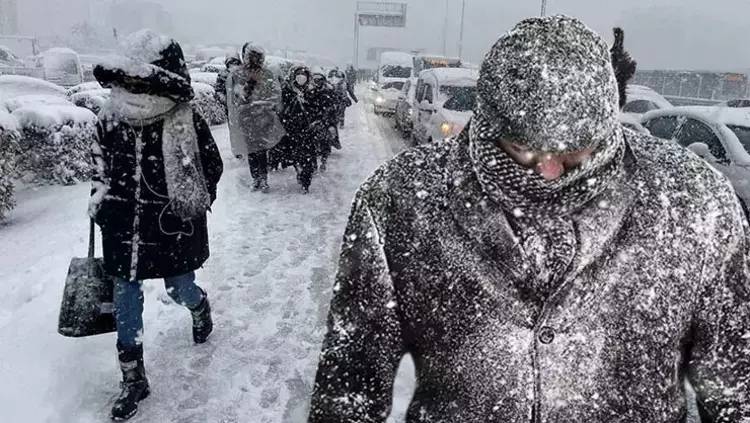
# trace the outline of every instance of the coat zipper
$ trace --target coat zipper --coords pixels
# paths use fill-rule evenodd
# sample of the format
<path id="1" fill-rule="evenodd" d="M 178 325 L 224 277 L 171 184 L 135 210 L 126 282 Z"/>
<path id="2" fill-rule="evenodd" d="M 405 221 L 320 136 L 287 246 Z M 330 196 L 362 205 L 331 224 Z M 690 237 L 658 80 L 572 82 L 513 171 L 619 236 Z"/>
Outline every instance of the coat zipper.
<path id="1" fill-rule="evenodd" d="M 130 271 L 131 281 L 137 280 L 137 273 L 140 237 L 140 208 L 141 186 L 142 173 L 141 164 L 143 144 L 142 137 L 142 129 L 140 134 L 131 128 L 133 134 L 135 139 L 135 165 L 134 178 L 136 181 L 134 218 L 133 223 L 133 237 L 131 241 L 131 267 Z"/>

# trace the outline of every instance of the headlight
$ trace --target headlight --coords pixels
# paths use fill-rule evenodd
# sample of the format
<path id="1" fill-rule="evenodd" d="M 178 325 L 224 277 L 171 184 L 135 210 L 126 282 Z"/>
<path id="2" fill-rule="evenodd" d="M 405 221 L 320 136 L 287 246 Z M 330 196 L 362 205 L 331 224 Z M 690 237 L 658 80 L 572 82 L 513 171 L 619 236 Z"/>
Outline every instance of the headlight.
<path id="1" fill-rule="evenodd" d="M 448 137 L 452 135 L 453 133 L 454 128 L 454 124 L 447 122 L 445 122 L 441 124 L 440 129 L 444 137 Z"/>
<path id="2" fill-rule="evenodd" d="M 378 96 L 376 99 L 376 103 L 381 104 L 385 103 L 385 98 L 381 97 L 383 96 Z"/>
<path id="3" fill-rule="evenodd" d="M 410 105 L 407 110 L 407 114 L 410 116 L 413 116 L 413 109 Z"/>

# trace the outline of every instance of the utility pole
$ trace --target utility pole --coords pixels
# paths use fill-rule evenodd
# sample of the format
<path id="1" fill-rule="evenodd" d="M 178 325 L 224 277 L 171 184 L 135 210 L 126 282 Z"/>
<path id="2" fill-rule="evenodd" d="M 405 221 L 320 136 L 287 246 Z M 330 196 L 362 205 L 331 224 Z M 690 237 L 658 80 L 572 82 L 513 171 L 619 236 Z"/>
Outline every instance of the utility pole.
<path id="1" fill-rule="evenodd" d="M 444 21 L 443 38 L 443 55 L 447 57 L 447 40 L 448 26 L 449 0 L 445 0 L 445 17 Z"/>
<path id="2" fill-rule="evenodd" d="M 466 0 L 462 0 L 462 4 L 461 19 L 460 25 L 459 46 L 459 59 L 463 59 L 464 36 L 465 18 L 465 16 Z"/>
<path id="3" fill-rule="evenodd" d="M 547 4 L 547 0 L 542 0 L 541 5 L 541 16 L 544 17 L 546 16 Z"/>

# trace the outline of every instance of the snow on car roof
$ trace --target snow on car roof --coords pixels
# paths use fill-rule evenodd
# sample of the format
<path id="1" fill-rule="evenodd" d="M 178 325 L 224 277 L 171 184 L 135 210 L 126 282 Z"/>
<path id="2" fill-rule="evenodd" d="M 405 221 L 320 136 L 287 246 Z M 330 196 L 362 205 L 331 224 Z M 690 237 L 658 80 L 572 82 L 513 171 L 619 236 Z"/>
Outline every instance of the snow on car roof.
<path id="1" fill-rule="evenodd" d="M 684 106 L 680 107 L 676 107 L 664 110 L 658 110 L 650 112 L 643 116 L 643 120 L 652 119 L 656 117 L 667 116 L 682 116 L 691 117 L 709 122 L 726 125 L 732 125 L 750 127 L 750 110 L 738 108 L 715 107 L 707 106 Z"/>
<path id="2" fill-rule="evenodd" d="M 197 93 L 201 92 L 202 93 L 212 93 L 216 90 L 210 85 L 205 83 L 199 82 L 194 82 L 191 84 L 195 92 Z"/>
<path id="3" fill-rule="evenodd" d="M 479 72 L 473 69 L 457 68 L 436 68 L 422 71 L 420 76 L 423 77 L 430 74 L 434 75 L 438 82 L 442 86 L 468 86 L 466 87 L 476 86 L 479 76 Z"/>
<path id="4" fill-rule="evenodd" d="M 652 102 L 661 108 L 661 109 L 674 107 L 669 101 L 661 95 L 649 87 L 637 85 L 628 85 L 626 91 L 627 93 L 628 103 L 637 100 L 647 100 Z"/>
<path id="5" fill-rule="evenodd" d="M 19 108 L 12 113 L 13 117 L 17 120 L 20 127 L 25 128 L 33 126 L 43 128 L 52 127 L 62 125 L 68 122 L 81 123 L 95 123 L 97 118 L 94 113 L 84 108 L 71 105 L 36 105 Z"/>
<path id="6" fill-rule="evenodd" d="M 36 94 L 43 94 L 66 97 L 66 90 L 62 87 L 53 83 L 39 79 L 31 77 L 16 75 L 0 75 L 0 98 L 7 100 L 18 96 Z"/>
<path id="7" fill-rule="evenodd" d="M 414 56 L 408 53 L 395 51 L 390 51 L 381 53 L 380 61 L 381 65 L 394 65 L 411 68 L 413 65 L 413 58 Z"/>

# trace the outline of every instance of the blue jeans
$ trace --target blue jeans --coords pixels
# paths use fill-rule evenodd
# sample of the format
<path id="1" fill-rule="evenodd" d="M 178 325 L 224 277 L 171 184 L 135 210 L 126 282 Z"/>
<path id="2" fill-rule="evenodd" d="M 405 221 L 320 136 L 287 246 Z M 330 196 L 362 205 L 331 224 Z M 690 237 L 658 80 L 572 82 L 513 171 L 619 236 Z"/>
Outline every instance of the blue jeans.
<path id="1" fill-rule="evenodd" d="M 141 281 L 129 281 L 118 277 L 115 281 L 114 297 L 115 313 L 117 325 L 118 343 L 125 348 L 136 347 L 142 343 L 143 321 L 142 316 L 144 299 Z M 204 299 L 204 293 L 195 283 L 195 273 L 191 272 L 177 277 L 165 278 L 165 286 L 168 294 L 174 301 L 190 309 L 196 309 Z"/>

